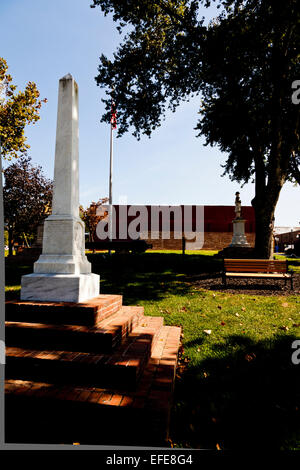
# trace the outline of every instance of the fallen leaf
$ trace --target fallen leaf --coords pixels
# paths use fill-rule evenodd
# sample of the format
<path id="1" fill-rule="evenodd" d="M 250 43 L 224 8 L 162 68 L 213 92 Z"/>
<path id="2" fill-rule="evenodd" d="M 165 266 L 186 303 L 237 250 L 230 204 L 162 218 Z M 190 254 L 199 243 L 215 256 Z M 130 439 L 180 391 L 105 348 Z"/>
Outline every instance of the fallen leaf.
<path id="1" fill-rule="evenodd" d="M 223 326 L 226 324 L 223 320 L 221 323 L 222 327 Z"/>
<path id="2" fill-rule="evenodd" d="M 241 308 L 242 311 L 246 311 L 246 308 L 244 307 Z"/>
<path id="3" fill-rule="evenodd" d="M 235 313 L 235 316 L 237 317 L 241 316 L 237 313 Z"/>
<path id="4" fill-rule="evenodd" d="M 246 360 L 249 362 L 250 362 L 257 357 L 256 356 L 254 353 L 249 353 L 251 354 L 246 354 L 245 359 Z"/>
<path id="5" fill-rule="evenodd" d="M 290 329 L 286 326 L 282 326 L 278 328 L 282 330 L 284 331 L 288 331 Z"/>
<path id="6" fill-rule="evenodd" d="M 213 330 L 202 330 L 208 335 L 210 335 L 212 331 Z"/>

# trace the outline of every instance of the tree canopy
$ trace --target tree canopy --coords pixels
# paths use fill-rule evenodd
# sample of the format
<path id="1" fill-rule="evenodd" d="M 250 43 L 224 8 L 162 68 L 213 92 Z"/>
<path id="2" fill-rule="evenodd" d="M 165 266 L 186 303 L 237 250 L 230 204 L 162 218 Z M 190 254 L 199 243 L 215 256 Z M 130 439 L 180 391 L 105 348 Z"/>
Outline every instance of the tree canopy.
<path id="1" fill-rule="evenodd" d="M 52 197 L 52 182 L 44 177 L 41 166 L 32 165 L 30 157 L 22 156 L 4 170 L 5 185 L 3 189 L 4 211 L 4 220 L 9 236 L 9 240 L 10 254 L 12 254 L 12 247 L 13 241 L 17 238 L 29 237 L 34 235 L 38 225 L 51 213 Z"/>
<path id="2" fill-rule="evenodd" d="M 92 202 L 89 207 L 85 208 L 82 206 L 79 207 L 79 213 L 81 218 L 85 224 L 85 227 L 89 234 L 89 241 L 94 241 L 94 237 L 96 232 L 96 228 L 99 221 L 103 219 L 105 215 L 100 216 L 98 213 L 98 208 L 106 203 L 110 200 L 107 198 L 100 198 L 98 202 Z"/>
<path id="3" fill-rule="evenodd" d="M 255 180 L 255 196 L 253 201 L 256 217 L 256 248 L 258 257 L 270 257 L 272 249 L 272 234 L 275 209 L 282 186 L 287 180 L 300 182 L 299 109 L 292 101 L 292 84 L 300 75 L 299 56 L 298 52 L 300 11 L 297 0 L 286 0 L 284 9 L 280 0 L 221 0 L 216 2 L 189 0 L 133 0 L 126 2 L 119 0 L 93 0 L 93 7 L 100 6 L 105 14 L 112 13 L 120 32 L 125 32 L 120 45 L 111 60 L 101 55 L 97 84 L 107 90 L 106 109 L 101 121 L 109 121 L 111 99 L 115 101 L 118 111 L 118 136 L 131 129 L 138 139 L 142 133 L 150 136 L 153 130 L 160 125 L 167 108 L 175 110 L 180 103 L 194 95 L 199 95 L 199 120 L 195 122 L 198 135 L 205 136 L 207 144 L 216 145 L 227 155 L 224 171 L 233 179 L 243 184 Z M 221 8 L 220 15 L 212 21 L 204 21 L 203 11 L 213 3 Z"/>
<path id="4" fill-rule="evenodd" d="M 34 124 L 40 119 L 39 112 L 43 102 L 47 102 L 47 99 L 39 100 L 40 94 L 34 82 L 29 81 L 23 92 L 17 92 L 17 87 L 12 82 L 12 77 L 7 73 L 8 67 L 7 63 L 4 59 L 0 57 L 0 135 L 1 153 L 4 158 L 8 158 L 17 157 L 21 154 L 25 154 L 29 147 L 26 141 L 24 131 L 26 124 Z"/>

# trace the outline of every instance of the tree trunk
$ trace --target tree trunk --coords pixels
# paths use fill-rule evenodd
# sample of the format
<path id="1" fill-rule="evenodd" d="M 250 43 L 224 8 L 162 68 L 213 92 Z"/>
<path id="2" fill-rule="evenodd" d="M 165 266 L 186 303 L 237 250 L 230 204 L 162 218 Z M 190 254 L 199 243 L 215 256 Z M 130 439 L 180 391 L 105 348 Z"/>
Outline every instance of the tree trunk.
<path id="1" fill-rule="evenodd" d="M 289 153 L 281 155 L 281 144 L 280 135 L 278 134 L 278 140 L 274 144 L 275 151 L 271 155 L 268 169 L 266 168 L 264 160 L 264 153 L 262 149 L 252 144 L 254 149 L 255 175 L 255 196 L 252 202 L 255 212 L 256 229 L 255 248 L 255 254 L 256 258 L 269 259 L 273 258 L 274 248 L 274 237 L 273 233 L 274 229 L 275 211 L 281 190 L 286 180 L 289 157 Z"/>
<path id="2" fill-rule="evenodd" d="M 252 202 L 255 212 L 256 229 L 255 250 L 255 254 L 256 258 L 269 259 L 273 257 L 274 245 L 274 236 L 273 234 L 275 217 L 274 216 L 276 207 L 282 187 L 284 183 L 283 179 L 276 182 L 270 181 L 264 189 L 263 193 L 257 194 Z"/>
<path id="3" fill-rule="evenodd" d="M 256 232 L 255 245 L 255 256 L 258 258 L 267 259 L 271 259 L 273 256 L 273 242 L 274 215 L 275 206 L 271 212 L 269 207 L 255 207 Z"/>

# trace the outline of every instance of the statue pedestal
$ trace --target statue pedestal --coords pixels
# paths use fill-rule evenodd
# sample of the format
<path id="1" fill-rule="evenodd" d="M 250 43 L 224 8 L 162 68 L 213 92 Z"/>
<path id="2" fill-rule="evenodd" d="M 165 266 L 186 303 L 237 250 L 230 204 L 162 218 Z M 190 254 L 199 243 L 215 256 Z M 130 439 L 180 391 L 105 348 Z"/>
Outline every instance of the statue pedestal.
<path id="1" fill-rule="evenodd" d="M 233 222 L 233 237 L 231 243 L 228 247 L 248 247 L 250 246 L 247 240 L 245 233 L 245 219 L 234 219 Z"/>
<path id="2" fill-rule="evenodd" d="M 245 224 L 246 220 L 241 217 L 241 202 L 239 196 L 239 192 L 236 193 L 235 208 L 236 217 L 233 221 L 233 236 L 230 245 L 226 247 L 222 250 L 218 252 L 215 256 L 223 258 L 247 259 L 255 257 L 255 250 L 250 245 L 247 241 L 245 233 Z"/>

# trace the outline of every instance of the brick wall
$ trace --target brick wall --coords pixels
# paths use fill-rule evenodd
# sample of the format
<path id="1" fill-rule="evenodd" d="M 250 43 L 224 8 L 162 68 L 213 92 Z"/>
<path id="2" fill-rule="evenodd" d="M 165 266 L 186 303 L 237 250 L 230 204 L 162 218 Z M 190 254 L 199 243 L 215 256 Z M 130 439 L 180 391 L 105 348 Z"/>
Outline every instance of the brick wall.
<path id="1" fill-rule="evenodd" d="M 205 232 L 204 237 L 204 244 L 202 249 L 211 250 L 221 250 L 226 247 L 231 243 L 232 237 L 232 233 L 226 232 Z M 158 250 L 182 250 L 182 239 L 174 239 L 171 234 L 171 238 L 169 240 L 165 239 L 154 239 L 143 237 L 149 243 L 153 245 L 151 249 Z M 255 239 L 255 233 L 246 233 L 247 240 L 251 247 L 254 247 Z"/>
<path id="2" fill-rule="evenodd" d="M 198 208 L 204 208 L 203 214 L 204 244 L 202 249 L 213 250 L 221 250 L 226 247 L 231 243 L 233 232 L 233 224 L 232 222 L 235 217 L 235 206 L 198 206 Z M 140 237 L 153 245 L 153 249 L 160 250 L 182 250 L 182 239 L 174 239 L 171 231 L 176 230 L 175 225 L 175 213 L 170 213 L 170 227 L 171 235 L 170 239 L 150 239 L 148 231 L 152 228 L 151 221 L 151 211 L 155 206 L 146 205 L 148 221 L 146 232 Z M 253 247 L 255 238 L 255 218 L 253 206 L 242 206 L 242 215 L 245 220 L 245 229 L 248 243 Z M 136 208 L 139 214 L 138 206 L 124 206 L 114 205 L 116 216 L 116 239 L 118 239 L 119 229 L 118 229 L 120 222 L 128 227 L 130 223 L 136 216 L 134 215 L 128 216 L 128 210 Z M 198 216 L 197 205 L 190 206 L 191 213 L 185 211 L 188 206 L 178 206 L 181 210 L 181 216 L 182 231 L 186 230 L 186 226 L 183 221 L 191 221 L 191 230 L 200 230 L 199 226 L 195 223 Z M 158 230 L 161 238 L 162 223 L 160 219 Z M 156 208 L 168 207 L 170 206 L 156 206 Z M 95 241 L 97 241 L 97 236 L 95 235 Z"/>

